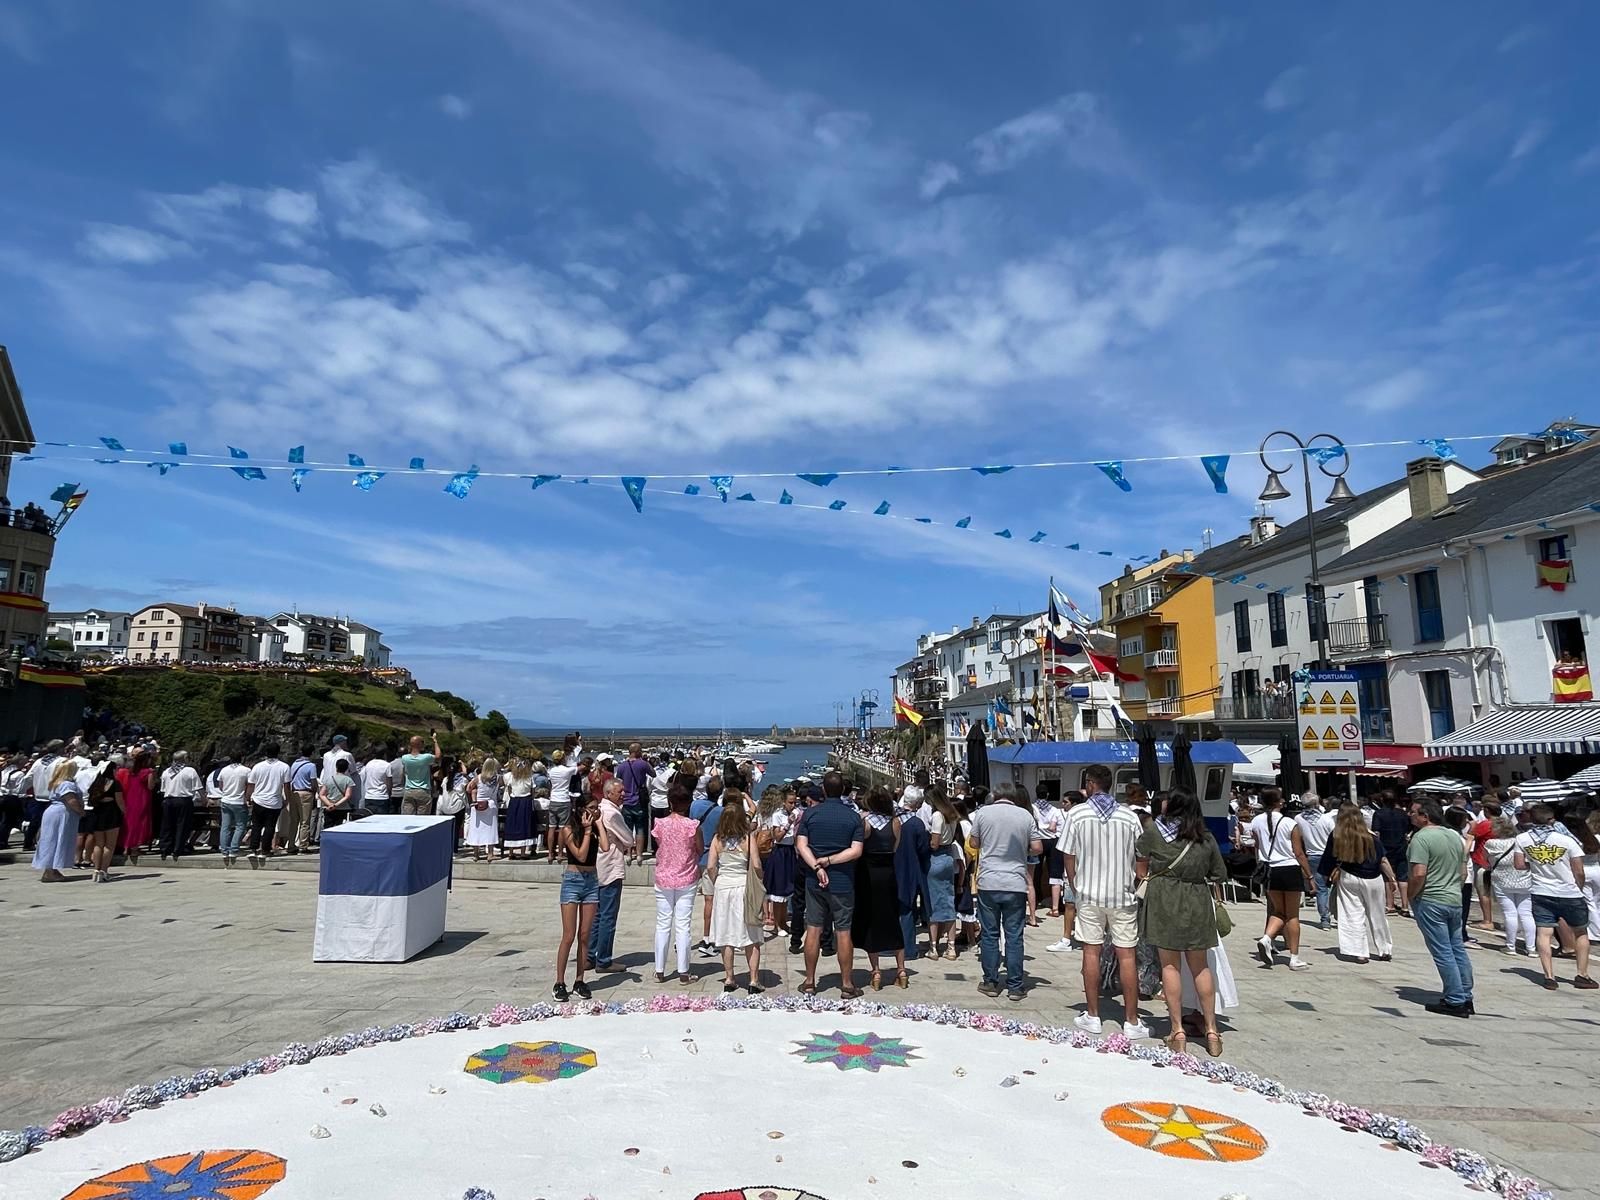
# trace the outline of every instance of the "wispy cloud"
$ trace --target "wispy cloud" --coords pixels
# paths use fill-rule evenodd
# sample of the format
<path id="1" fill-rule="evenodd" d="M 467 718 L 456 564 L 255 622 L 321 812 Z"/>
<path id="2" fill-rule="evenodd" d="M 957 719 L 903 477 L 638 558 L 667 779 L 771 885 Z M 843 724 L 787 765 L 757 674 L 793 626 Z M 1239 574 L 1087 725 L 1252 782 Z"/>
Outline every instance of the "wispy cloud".
<path id="1" fill-rule="evenodd" d="M 1261 100 L 1262 107 L 1269 112 L 1279 112 L 1301 105 L 1306 100 L 1309 78 L 1308 68 L 1298 64 L 1283 71 L 1273 79 L 1263 94 Z"/>
<path id="2" fill-rule="evenodd" d="M 427 198 L 403 180 L 379 167 L 372 158 L 360 158 L 327 166 L 321 173 L 321 183 L 339 232 L 348 238 L 368 242 L 389 250 L 423 244 L 469 240 L 470 232 L 466 224 L 442 214 Z"/>
<path id="3" fill-rule="evenodd" d="M 1092 94 L 1080 92 L 1062 96 L 1050 103 L 1010 119 L 973 139 L 970 145 L 978 172 L 989 174 L 1009 170 L 1035 155 L 1054 150 L 1075 167 L 1117 174 L 1128 169 L 1128 160 L 1121 139 L 1105 114 L 1100 101 Z"/>
<path id="4" fill-rule="evenodd" d="M 473 109 L 472 104 L 465 98 L 452 93 L 448 93 L 439 97 L 439 108 L 445 115 L 458 120 L 464 120 L 471 116 Z"/>
<path id="5" fill-rule="evenodd" d="M 86 257 L 103 262 L 131 265 L 149 265 L 161 262 L 188 252 L 188 247 L 180 241 L 151 231 L 122 225 L 91 224 L 79 242 L 79 249 Z"/>
<path id="6" fill-rule="evenodd" d="M 961 173 L 953 164 L 943 161 L 931 163 L 924 169 L 918 186 L 919 192 L 923 199 L 934 199 L 947 188 L 960 181 Z"/>

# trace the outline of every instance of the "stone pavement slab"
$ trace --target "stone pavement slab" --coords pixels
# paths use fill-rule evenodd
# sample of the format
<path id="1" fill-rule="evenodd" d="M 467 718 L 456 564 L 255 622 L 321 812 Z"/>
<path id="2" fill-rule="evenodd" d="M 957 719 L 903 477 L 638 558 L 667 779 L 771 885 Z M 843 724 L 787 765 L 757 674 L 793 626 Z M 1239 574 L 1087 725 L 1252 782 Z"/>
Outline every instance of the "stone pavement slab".
<path id="1" fill-rule="evenodd" d="M 145 863 L 107 885 L 81 880 L 47 886 L 19 862 L 0 865 L 0 1129 L 46 1122 L 63 1109 L 174 1073 L 235 1063 L 327 1034 L 548 998 L 559 932 L 558 889 L 552 884 L 460 879 L 451 894 L 448 933 L 442 943 L 406 964 L 314 964 L 310 958 L 317 885 L 310 872 L 170 869 Z M 1242 1005 L 1224 1019 L 1226 1060 L 1284 1083 L 1411 1119 L 1441 1140 L 1483 1151 L 1549 1183 L 1559 1195 L 1600 1200 L 1600 1081 L 1590 1067 L 1600 1031 L 1600 1004 L 1595 993 L 1541 991 L 1531 959 L 1507 959 L 1488 944 L 1474 949 L 1479 1017 L 1465 1021 L 1427 1014 L 1421 1005 L 1437 996 L 1437 978 L 1413 925 L 1396 921 L 1396 961 L 1355 966 L 1334 959 L 1335 934 L 1308 929 L 1303 953 L 1314 965 L 1305 973 L 1263 968 L 1245 956 L 1249 935 L 1263 920 L 1260 906 L 1241 905 L 1229 947 Z M 1082 1006 L 1078 956 L 1044 953 L 1057 930 L 1029 931 L 1027 966 L 1034 986 L 1022 1004 L 988 1001 L 977 992 L 977 958 L 911 964 L 911 988 L 878 994 L 886 1002 L 948 1003 L 1056 1025 L 1068 1022 Z M 652 994 L 654 903 L 648 888 L 624 888 L 615 970 L 592 981 L 597 999 L 623 1000 Z M 797 987 L 803 968 L 781 939 L 763 947 L 762 964 L 768 989 Z M 721 964 L 694 958 L 694 990 L 719 991 Z M 1121 1009 L 1108 998 L 1101 1006 L 1110 1030 Z M 824 991 L 838 987 L 831 963 L 818 977 Z"/>

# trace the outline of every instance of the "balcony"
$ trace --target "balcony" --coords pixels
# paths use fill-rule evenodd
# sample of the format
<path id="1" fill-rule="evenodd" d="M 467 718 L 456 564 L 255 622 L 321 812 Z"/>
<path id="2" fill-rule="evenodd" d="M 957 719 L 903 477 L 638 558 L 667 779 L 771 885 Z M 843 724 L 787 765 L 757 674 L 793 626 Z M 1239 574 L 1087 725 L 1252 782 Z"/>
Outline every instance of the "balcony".
<path id="1" fill-rule="evenodd" d="M 1177 670 L 1179 666 L 1177 649 L 1161 649 L 1148 652 L 1144 656 L 1144 662 L 1146 669 L 1157 670 Z"/>
<path id="2" fill-rule="evenodd" d="M 915 680 L 913 684 L 913 700 L 918 706 L 929 705 L 936 706 L 941 705 L 946 695 L 946 682 L 941 678 Z"/>
<path id="3" fill-rule="evenodd" d="M 1338 654 L 1360 653 L 1388 649 L 1390 644 L 1384 613 L 1362 617 L 1332 621 L 1328 626 L 1329 653 Z"/>
<path id="4" fill-rule="evenodd" d="M 1244 696 L 1222 696 L 1215 700 L 1215 720 L 1219 722 L 1236 721 L 1275 721 L 1292 722 L 1296 720 L 1295 702 L 1292 695 L 1271 696 L 1265 695 L 1248 695 Z"/>
<path id="5" fill-rule="evenodd" d="M 1172 697 L 1170 698 L 1159 698 L 1147 700 L 1144 705 L 1146 716 L 1154 717 L 1159 716 L 1177 716 L 1182 714 L 1182 702 L 1180 698 Z"/>

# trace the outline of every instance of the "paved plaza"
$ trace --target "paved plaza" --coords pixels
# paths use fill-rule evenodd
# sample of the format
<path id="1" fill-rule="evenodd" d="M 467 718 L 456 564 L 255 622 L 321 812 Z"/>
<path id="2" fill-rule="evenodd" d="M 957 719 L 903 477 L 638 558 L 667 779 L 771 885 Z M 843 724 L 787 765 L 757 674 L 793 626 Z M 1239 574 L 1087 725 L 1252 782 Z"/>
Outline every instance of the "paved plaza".
<path id="1" fill-rule="evenodd" d="M 236 1063 L 327 1034 L 548 998 L 559 926 L 555 885 L 457 878 L 446 941 L 410 964 L 321 966 L 310 961 L 316 882 L 311 872 L 172 869 L 146 863 L 104 886 L 81 882 L 43 886 L 20 859 L 0 864 L 0 1129 L 46 1122 L 62 1109 L 174 1074 Z M 1249 933 L 1261 923 L 1260 906 L 1241 905 L 1229 946 L 1243 1005 L 1225 1020 L 1226 1061 L 1287 1083 L 1411 1119 L 1439 1140 L 1485 1152 L 1547 1182 L 1561 1195 L 1600 1200 L 1600 1082 L 1591 1066 L 1600 1031 L 1600 1000 L 1568 988 L 1551 995 L 1538 988 L 1535 961 L 1504 958 L 1487 944 L 1474 951 L 1479 1016 L 1467 1022 L 1428 1014 L 1421 1006 L 1436 996 L 1437 979 L 1413 926 L 1399 920 L 1395 962 L 1357 967 L 1334 960 L 1335 934 L 1308 930 L 1305 950 L 1312 971 L 1266 970 L 1246 957 Z M 1028 967 L 1036 986 L 1020 1006 L 982 998 L 975 957 L 913 965 L 910 990 L 887 989 L 876 998 L 997 1009 L 1024 1020 L 1066 1024 L 1081 1005 L 1077 956 L 1046 954 L 1049 928 L 1030 932 Z M 649 888 L 626 888 L 617 943 L 621 969 L 593 981 L 597 999 L 630 999 L 657 991 L 651 972 L 654 907 Z M 801 981 L 800 962 L 773 940 L 762 953 L 768 988 L 793 988 Z M 695 990 L 720 991 L 720 964 L 694 959 Z M 820 977 L 824 994 L 838 994 L 832 969 Z M 1119 1006 L 1107 1000 L 1102 1015 L 1117 1017 Z"/>

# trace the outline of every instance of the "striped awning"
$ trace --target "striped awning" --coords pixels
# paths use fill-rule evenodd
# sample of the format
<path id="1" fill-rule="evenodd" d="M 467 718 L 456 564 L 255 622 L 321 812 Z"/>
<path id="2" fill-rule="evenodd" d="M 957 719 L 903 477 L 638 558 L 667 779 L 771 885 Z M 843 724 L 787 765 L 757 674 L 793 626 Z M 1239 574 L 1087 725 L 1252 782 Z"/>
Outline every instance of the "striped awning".
<path id="1" fill-rule="evenodd" d="M 1575 789 L 1593 791 L 1600 790 L 1600 765 L 1595 765 L 1583 769 L 1568 778 L 1565 782 L 1568 786 Z"/>
<path id="2" fill-rule="evenodd" d="M 1549 753 L 1600 753 L 1600 704 L 1548 704 L 1504 707 L 1486 714 L 1468 726 L 1442 738 L 1426 743 L 1424 749 L 1434 757 L 1481 757 Z"/>
<path id="3" fill-rule="evenodd" d="M 1522 781 L 1514 785 L 1518 789 L 1519 799 L 1525 804 L 1559 802 L 1580 789 L 1576 786 L 1569 783 L 1550 779 L 1537 778 Z"/>

